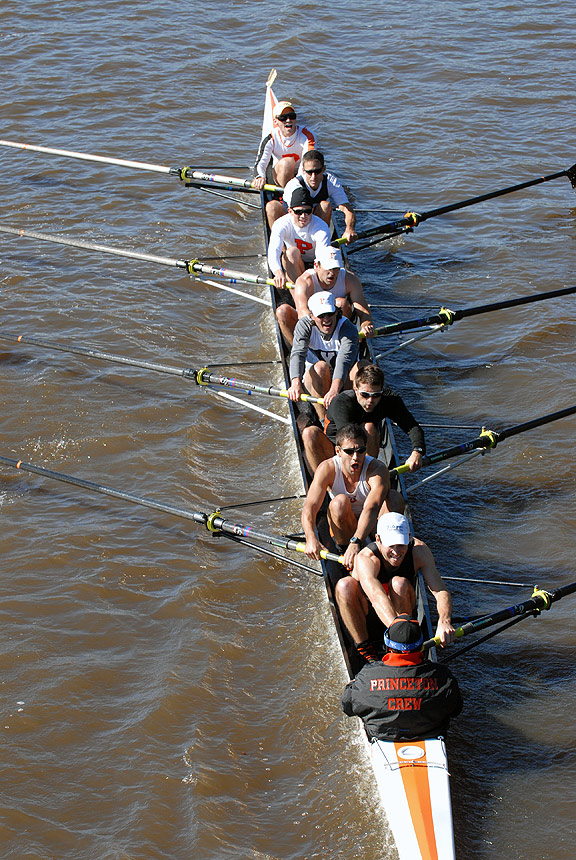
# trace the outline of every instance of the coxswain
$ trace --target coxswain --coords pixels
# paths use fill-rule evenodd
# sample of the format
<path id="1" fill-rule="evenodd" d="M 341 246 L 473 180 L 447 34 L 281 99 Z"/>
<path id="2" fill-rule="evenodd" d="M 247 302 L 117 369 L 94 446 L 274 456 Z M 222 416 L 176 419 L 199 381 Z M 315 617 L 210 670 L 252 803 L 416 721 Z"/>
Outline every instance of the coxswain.
<path id="1" fill-rule="evenodd" d="M 339 429 L 346 424 L 353 423 L 362 425 L 368 434 L 368 453 L 372 456 L 378 456 L 381 445 L 386 438 L 386 419 L 388 418 L 407 434 L 412 445 L 412 451 L 404 463 L 413 471 L 417 471 L 421 466 L 426 447 L 424 433 L 420 425 L 405 404 L 401 396 L 386 385 L 383 371 L 376 365 L 363 365 L 354 377 L 352 390 L 343 391 L 331 402 L 328 408 L 323 432 L 321 428 L 311 423 L 301 430 L 307 461 L 313 472 L 319 463 L 333 455 L 335 438 Z"/>
<path id="2" fill-rule="evenodd" d="M 316 149 L 311 149 L 302 156 L 299 173 L 287 183 L 284 194 L 284 203 L 290 206 L 290 198 L 293 191 L 299 185 L 309 191 L 314 207 L 314 213 L 325 220 L 327 224 L 331 223 L 333 207 L 344 213 L 345 229 L 342 237 L 349 243 L 353 241 L 357 236 L 355 228 L 356 218 L 345 191 L 335 175 L 326 170 L 324 154 Z"/>
<path id="3" fill-rule="evenodd" d="M 272 163 L 272 176 L 273 184 L 283 187 L 296 175 L 304 153 L 315 148 L 316 143 L 314 135 L 311 131 L 296 124 L 297 115 L 292 102 L 284 100 L 277 103 L 273 110 L 273 132 L 262 139 L 256 162 L 254 188 L 261 189 L 266 182 L 267 167 Z M 283 204 L 278 198 L 267 202 L 266 211 L 269 225 L 272 226 L 275 220 L 283 215 L 285 211 Z"/>
<path id="4" fill-rule="evenodd" d="M 368 613 L 373 610 L 384 626 L 389 627 L 397 615 L 406 613 L 412 616 L 416 605 L 416 580 L 419 571 L 435 599 L 438 613 L 437 635 L 440 639 L 442 647 L 453 641 L 455 631 L 451 621 L 452 609 L 451 595 L 439 574 L 431 551 L 423 541 L 411 536 L 409 520 L 403 514 L 391 512 L 379 517 L 375 541 L 359 551 L 353 570 L 337 582 L 335 594 L 342 619 L 360 654 L 365 659 L 377 659 L 379 643 L 368 641 Z"/>
<path id="5" fill-rule="evenodd" d="M 282 333 L 288 345 L 292 344 L 296 315 L 293 298 L 286 286 L 287 279 L 294 283 L 305 270 L 306 264 L 311 265 L 318 250 L 323 247 L 329 249 L 331 239 L 329 228 L 323 220 L 312 214 L 312 204 L 305 189 L 300 189 L 294 193 L 288 213 L 275 221 L 271 230 L 268 253 L 268 264 L 274 278 L 277 295 L 277 307 L 276 316 Z"/>
<path id="6" fill-rule="evenodd" d="M 358 331 L 351 321 L 344 317 L 336 307 L 334 298 L 330 292 L 319 292 L 312 295 L 308 302 L 309 314 L 298 321 L 295 329 L 289 368 L 291 383 L 287 397 L 296 402 L 305 389 L 308 393 L 324 400 L 324 405 L 315 404 L 319 419 L 323 422 L 325 415 L 325 409 L 355 374 L 359 343 Z"/>
<path id="7" fill-rule="evenodd" d="M 344 557 L 344 565 L 351 570 L 358 552 L 375 527 L 379 514 L 386 511 L 386 497 L 390 487 L 389 473 L 381 461 L 366 455 L 366 445 L 367 439 L 365 431 L 357 425 L 350 424 L 342 428 L 337 435 L 335 456 L 320 465 L 310 486 L 302 512 L 302 525 L 306 539 L 305 552 L 310 558 L 319 559 L 321 550 L 325 548 L 319 541 L 315 531 L 316 517 L 328 492 L 331 498 L 327 513 L 330 531 L 338 550 Z"/>
<path id="8" fill-rule="evenodd" d="M 427 659 L 422 650 L 423 638 L 419 624 L 406 613 L 395 618 L 384 634 L 384 642 L 387 652 L 382 660 L 370 661 L 346 687 L 341 698 L 342 709 L 346 715 L 362 717 L 369 738 L 388 741 L 431 738 L 446 735 L 451 717 L 457 716 L 462 711 L 462 699 L 457 680 L 445 665 Z"/>

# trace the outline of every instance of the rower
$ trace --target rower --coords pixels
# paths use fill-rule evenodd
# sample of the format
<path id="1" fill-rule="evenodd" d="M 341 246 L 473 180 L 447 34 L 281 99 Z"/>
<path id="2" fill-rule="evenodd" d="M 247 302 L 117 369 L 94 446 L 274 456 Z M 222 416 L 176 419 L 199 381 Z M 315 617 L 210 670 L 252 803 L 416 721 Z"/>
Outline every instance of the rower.
<path id="1" fill-rule="evenodd" d="M 427 586 L 435 597 L 439 618 L 436 633 L 443 647 L 454 640 L 454 629 L 451 622 L 452 606 L 451 595 L 439 574 L 432 553 L 426 543 L 410 535 L 410 523 L 404 515 L 391 511 L 380 517 L 377 524 L 376 540 L 359 552 L 352 573 L 337 581 L 335 595 L 342 619 L 360 654 L 365 659 L 377 659 L 378 643 L 368 641 L 368 614 L 374 613 L 387 628 L 397 615 L 405 613 L 412 615 L 416 605 L 416 586 L 417 572 L 421 573 Z"/>
<path id="2" fill-rule="evenodd" d="M 380 460 L 366 455 L 366 432 L 357 425 L 350 424 L 340 430 L 337 435 L 335 456 L 320 465 L 310 486 L 302 512 L 302 525 L 306 539 L 305 552 L 311 559 L 320 559 L 320 550 L 325 549 L 318 539 L 315 532 L 316 517 L 328 492 L 331 497 L 327 513 L 330 532 L 340 553 L 344 555 L 344 566 L 351 568 L 362 544 L 374 529 L 380 513 L 387 511 L 386 497 L 390 487 L 389 473 Z"/>
<path id="3" fill-rule="evenodd" d="M 375 364 L 362 366 L 353 379 L 353 389 L 341 392 L 330 404 L 327 410 L 324 433 L 319 426 L 310 425 L 302 429 L 302 438 L 307 461 L 312 471 L 316 469 L 319 463 L 333 455 L 336 434 L 341 427 L 349 423 L 357 423 L 364 427 L 368 435 L 368 453 L 372 456 L 378 456 L 385 427 L 384 422 L 388 417 L 408 435 L 412 444 L 412 452 L 405 462 L 412 472 L 421 468 L 422 458 L 426 451 L 424 433 L 420 425 L 406 406 L 401 396 L 385 385 L 384 372 Z"/>
<path id="4" fill-rule="evenodd" d="M 299 186 L 304 187 L 310 194 L 314 207 L 314 213 L 325 220 L 327 224 L 331 223 L 333 207 L 342 212 L 345 220 L 345 230 L 342 237 L 351 243 L 357 236 L 355 228 L 356 217 L 345 192 L 337 178 L 334 174 L 326 170 L 324 154 L 316 149 L 311 149 L 302 155 L 300 170 L 298 174 L 286 184 L 284 195 L 285 204 L 290 205 L 290 200 L 293 190 Z"/>
<path id="5" fill-rule="evenodd" d="M 287 394 L 291 400 L 298 401 L 305 387 L 309 394 L 324 400 L 324 405 L 314 404 L 319 418 L 323 422 L 325 415 L 325 409 L 348 382 L 349 374 L 352 378 L 356 372 L 359 343 L 358 331 L 351 321 L 344 317 L 336 307 L 334 298 L 330 292 L 319 292 L 312 295 L 308 301 L 309 314 L 298 321 L 295 329 L 289 369 L 291 384 Z"/>
<path id="6" fill-rule="evenodd" d="M 278 291 L 276 316 L 282 333 L 287 343 L 291 346 L 297 317 L 293 298 L 285 287 L 287 278 L 294 283 L 305 270 L 306 264 L 311 265 L 320 247 L 329 248 L 331 239 L 329 228 L 323 220 L 312 214 L 312 204 L 307 192 L 303 189 L 297 189 L 292 196 L 292 204 L 287 213 L 273 223 L 270 236 L 268 254 L 268 264 L 274 278 L 275 286 Z"/>
<path id="7" fill-rule="evenodd" d="M 304 153 L 315 148 L 315 137 L 311 131 L 296 124 L 297 115 L 292 103 L 284 100 L 277 103 L 273 110 L 273 132 L 262 139 L 256 162 L 254 187 L 261 190 L 266 181 L 267 166 L 272 162 L 272 170 L 273 184 L 283 187 L 295 176 Z M 270 228 L 276 219 L 284 215 L 285 209 L 280 199 L 272 199 L 266 205 L 267 217 Z"/>
<path id="8" fill-rule="evenodd" d="M 426 659 L 422 651 L 423 638 L 419 624 L 406 613 L 395 618 L 384 634 L 384 644 L 388 650 L 382 660 L 368 662 L 346 687 L 341 698 L 342 709 L 346 715 L 362 717 L 369 738 L 378 740 L 423 739 L 444 736 L 448 729 L 450 718 L 458 715 L 462 709 L 462 699 L 457 680 L 445 665 Z"/>

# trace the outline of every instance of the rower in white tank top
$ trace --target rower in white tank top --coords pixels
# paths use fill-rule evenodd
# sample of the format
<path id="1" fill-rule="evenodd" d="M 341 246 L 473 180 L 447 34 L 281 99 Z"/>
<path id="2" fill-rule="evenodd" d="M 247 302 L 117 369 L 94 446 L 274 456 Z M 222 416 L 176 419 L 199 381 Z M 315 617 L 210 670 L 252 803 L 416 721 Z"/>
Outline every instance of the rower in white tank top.
<path id="1" fill-rule="evenodd" d="M 332 459 L 334 464 L 335 472 L 334 480 L 332 485 L 328 490 L 331 499 L 340 494 L 346 495 L 350 501 L 352 509 L 357 518 L 360 516 L 365 502 L 370 490 L 366 476 L 368 468 L 373 459 L 371 456 L 366 455 L 361 474 L 355 492 L 350 492 L 347 490 L 342 472 L 341 460 L 339 456 L 335 455 Z"/>
<path id="2" fill-rule="evenodd" d="M 331 287 L 319 283 L 317 272 L 314 270 L 309 270 L 313 286 L 313 293 L 324 291 L 330 292 L 335 298 L 344 298 L 347 296 L 346 281 L 346 270 L 340 267 L 336 283 Z"/>

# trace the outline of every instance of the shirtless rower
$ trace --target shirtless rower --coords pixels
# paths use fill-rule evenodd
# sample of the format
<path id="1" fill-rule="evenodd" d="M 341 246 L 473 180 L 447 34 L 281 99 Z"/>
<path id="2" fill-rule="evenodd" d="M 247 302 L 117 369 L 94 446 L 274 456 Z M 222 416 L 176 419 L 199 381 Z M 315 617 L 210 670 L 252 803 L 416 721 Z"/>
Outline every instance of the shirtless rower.
<path id="1" fill-rule="evenodd" d="M 324 399 L 324 405 L 314 404 L 320 420 L 324 420 L 326 407 L 355 374 L 359 343 L 358 332 L 355 326 L 337 310 L 334 298 L 330 292 L 314 293 L 309 300 L 309 314 L 298 321 L 294 333 L 294 341 L 290 357 L 290 371 L 291 385 L 287 393 L 289 398 L 294 401 L 299 400 L 304 386 L 311 395 Z"/>
<path id="2" fill-rule="evenodd" d="M 294 283 L 304 271 L 306 263 L 311 264 L 319 247 L 329 248 L 331 239 L 329 228 L 323 220 L 312 214 L 312 204 L 305 189 L 299 189 L 292 195 L 292 204 L 287 213 L 273 223 L 270 236 L 268 254 L 268 264 L 274 278 L 276 288 L 279 292 L 276 315 L 282 334 L 288 344 L 292 344 L 296 313 L 293 306 L 293 298 L 285 287 L 287 279 Z"/>
<path id="3" fill-rule="evenodd" d="M 360 280 L 352 273 L 343 268 L 341 255 L 340 251 L 334 248 L 326 248 L 322 246 L 317 249 L 313 268 L 305 270 L 295 283 L 294 298 L 298 319 L 308 312 L 307 306 L 308 300 L 313 293 L 323 291 L 330 291 L 335 298 L 337 307 L 341 309 L 342 313 L 350 319 L 355 311 L 360 324 L 360 329 L 367 337 L 374 333 L 374 327 L 371 313 L 368 308 Z"/>
<path id="4" fill-rule="evenodd" d="M 316 143 L 313 133 L 307 129 L 296 124 L 296 112 L 291 102 L 283 100 L 277 103 L 273 110 L 273 131 L 262 140 L 256 162 L 254 188 L 261 189 L 265 183 L 268 165 L 272 162 L 272 172 L 273 184 L 283 187 L 295 176 L 304 153 L 315 148 Z M 285 210 L 281 200 L 273 199 L 266 204 L 266 212 L 270 228 L 275 220 L 284 215 Z"/>
<path id="5" fill-rule="evenodd" d="M 365 431 L 357 425 L 349 424 L 338 432 L 335 456 L 321 464 L 317 470 L 308 492 L 302 513 L 302 525 L 306 539 L 305 553 L 311 558 L 318 559 L 323 548 L 315 533 L 316 518 L 327 492 L 332 497 L 327 510 L 330 531 L 339 550 L 343 553 L 345 566 L 351 569 L 362 543 L 374 529 L 380 513 L 387 511 L 386 498 L 390 485 L 388 471 L 379 460 L 366 455 L 366 445 L 367 439 Z"/>
<path id="6" fill-rule="evenodd" d="M 326 170 L 324 155 L 316 149 L 311 149 L 302 155 L 300 170 L 296 176 L 288 182 L 285 189 L 284 198 L 285 203 L 289 205 L 292 192 L 299 185 L 309 191 L 314 207 L 314 213 L 330 224 L 334 207 L 343 213 L 345 221 L 345 229 L 342 237 L 351 243 L 357 236 L 355 228 L 356 216 L 340 183 L 334 174 Z"/>
<path id="7" fill-rule="evenodd" d="M 431 551 L 425 543 L 410 535 L 410 523 L 404 515 L 392 512 L 384 514 L 378 521 L 376 540 L 359 552 L 351 575 L 342 577 L 336 585 L 336 599 L 343 621 L 361 656 L 368 660 L 378 659 L 378 643 L 368 641 L 367 616 L 372 608 L 385 627 L 390 627 L 397 615 L 406 613 L 412 616 L 416 605 L 416 582 L 418 570 L 422 573 L 425 582 L 435 598 L 439 617 L 436 632 L 444 646 L 454 640 L 454 628 L 451 623 L 452 603 L 451 595 L 439 574 Z"/>

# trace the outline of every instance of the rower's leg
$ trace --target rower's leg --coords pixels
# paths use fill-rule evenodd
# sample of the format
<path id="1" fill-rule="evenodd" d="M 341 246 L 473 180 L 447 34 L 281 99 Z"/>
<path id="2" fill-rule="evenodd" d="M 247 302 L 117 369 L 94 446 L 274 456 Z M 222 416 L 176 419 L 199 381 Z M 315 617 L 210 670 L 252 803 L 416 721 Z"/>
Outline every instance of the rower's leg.
<path id="1" fill-rule="evenodd" d="M 416 605 L 416 595 L 413 587 L 405 577 L 395 576 L 389 581 L 389 597 L 396 615 L 406 613 L 410 615 L 414 612 Z"/>
<path id="2" fill-rule="evenodd" d="M 302 439 L 304 450 L 304 455 L 310 471 L 313 475 L 320 463 L 334 456 L 334 447 L 331 442 L 320 428 L 314 425 L 310 425 L 302 431 Z"/>
<path id="3" fill-rule="evenodd" d="M 286 211 L 281 201 L 274 199 L 266 203 L 266 214 L 269 226 L 272 227 L 274 221 L 286 214 Z"/>
<path id="4" fill-rule="evenodd" d="M 329 226 L 331 221 L 332 215 L 332 208 L 331 204 L 329 200 L 325 200 L 317 204 L 314 209 L 314 214 L 324 220 Z"/>
<path id="5" fill-rule="evenodd" d="M 390 488 L 379 513 L 379 516 L 393 512 L 401 514 L 405 514 L 405 505 L 406 503 L 404 498 L 400 492 L 392 488 Z"/>
<path id="6" fill-rule="evenodd" d="M 295 176 L 296 170 L 296 161 L 290 157 L 285 157 L 278 160 L 274 166 L 273 173 L 275 180 L 275 184 L 284 187 Z"/>
<path id="7" fill-rule="evenodd" d="M 294 329 L 298 319 L 296 311 L 291 305 L 285 303 L 278 306 L 276 310 L 276 317 L 283 337 L 286 343 L 290 347 L 292 347 Z"/>
<path id="8" fill-rule="evenodd" d="M 368 635 L 366 619 L 369 609 L 369 603 L 358 581 L 351 576 L 345 576 L 338 581 L 335 591 L 336 600 L 344 625 L 355 643 L 362 643 L 366 641 Z"/>
<path id="9" fill-rule="evenodd" d="M 289 280 L 294 283 L 300 275 L 304 273 L 305 269 L 305 265 L 298 247 L 285 247 L 282 256 L 283 266 Z"/>
<path id="10" fill-rule="evenodd" d="M 367 421 L 363 425 L 368 437 L 367 446 L 367 455 L 374 457 L 378 457 L 380 448 L 381 437 L 379 424 Z"/>
<path id="11" fill-rule="evenodd" d="M 307 391 L 313 396 L 321 398 L 328 392 L 332 381 L 331 376 L 332 371 L 330 365 L 324 361 L 317 362 L 305 373 L 303 381 Z M 313 404 L 322 423 L 326 414 L 326 408 L 320 404 Z"/>
<path id="12" fill-rule="evenodd" d="M 339 494 L 332 499 L 328 508 L 328 518 L 332 534 L 336 543 L 342 546 L 348 546 L 349 542 L 357 527 L 358 521 L 352 509 L 349 498 L 343 494 Z"/>

